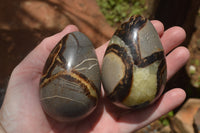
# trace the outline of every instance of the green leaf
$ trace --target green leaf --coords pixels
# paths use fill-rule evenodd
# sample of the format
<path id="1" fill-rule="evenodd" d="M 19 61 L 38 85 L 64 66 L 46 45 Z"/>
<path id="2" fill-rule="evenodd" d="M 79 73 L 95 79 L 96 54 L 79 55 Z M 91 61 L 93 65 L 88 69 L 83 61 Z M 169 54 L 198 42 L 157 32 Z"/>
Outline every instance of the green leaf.
<path id="1" fill-rule="evenodd" d="M 174 116 L 174 112 L 172 111 L 171 110 L 168 114 L 169 117 L 173 117 Z"/>
<path id="2" fill-rule="evenodd" d="M 138 14 L 142 14 L 146 9 L 145 4 L 145 0 L 97 0 L 98 4 L 99 5 L 102 12 L 105 16 L 109 23 L 111 23 L 113 26 L 116 22 L 117 23 L 123 22 L 128 16 L 130 16 Z"/>
<path id="3" fill-rule="evenodd" d="M 164 125 L 165 126 L 169 125 L 169 120 L 165 119 L 162 121 L 163 126 Z"/>

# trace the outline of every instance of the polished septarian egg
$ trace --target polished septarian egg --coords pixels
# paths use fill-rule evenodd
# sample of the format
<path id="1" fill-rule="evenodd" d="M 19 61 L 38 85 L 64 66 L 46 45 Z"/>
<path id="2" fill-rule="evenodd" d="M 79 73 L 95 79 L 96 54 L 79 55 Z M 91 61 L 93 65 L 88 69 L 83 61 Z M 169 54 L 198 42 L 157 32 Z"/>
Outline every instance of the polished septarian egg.
<path id="1" fill-rule="evenodd" d="M 91 42 L 83 33 L 79 32 L 72 32 L 63 37 L 61 41 L 57 44 L 50 54 L 48 58 L 44 68 L 43 73 L 40 84 L 40 98 L 41 104 L 45 112 L 51 117 L 56 120 L 61 121 L 72 121 L 79 120 L 89 115 L 95 108 L 98 102 L 98 99 L 100 95 L 100 88 L 101 83 L 100 78 L 100 71 L 99 66 L 95 52 L 93 46 Z"/>
<path id="2" fill-rule="evenodd" d="M 139 16 L 132 16 L 129 20 L 121 25 L 116 31 L 111 39 L 104 56 L 102 67 L 102 81 L 106 96 L 115 104 L 122 107 L 129 108 L 138 108 L 145 107 L 150 104 L 157 100 L 163 91 L 166 81 L 166 62 L 163 48 L 158 35 L 156 31 L 153 26 L 149 20 L 143 17 Z"/>

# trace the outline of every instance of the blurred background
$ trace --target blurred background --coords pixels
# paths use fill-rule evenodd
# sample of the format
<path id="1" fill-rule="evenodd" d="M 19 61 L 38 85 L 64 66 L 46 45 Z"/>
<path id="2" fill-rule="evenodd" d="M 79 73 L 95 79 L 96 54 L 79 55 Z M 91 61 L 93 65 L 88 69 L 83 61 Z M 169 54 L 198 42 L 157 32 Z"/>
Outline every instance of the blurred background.
<path id="1" fill-rule="evenodd" d="M 182 45 L 189 48 L 191 55 L 190 59 L 186 65 L 167 83 L 166 88 L 167 92 L 170 88 L 179 87 L 183 88 L 187 93 L 187 99 L 183 105 L 154 122 L 138 132 L 151 133 L 157 132 L 168 133 L 172 132 L 189 133 L 196 133 L 200 132 L 200 99 L 200 26 L 200 0 L 121 0 L 0 0 L 0 71 L 1 69 L 0 78 L 0 105 L 1 105 L 10 75 L 15 66 L 36 46 L 46 37 L 54 34 L 62 30 L 66 25 L 71 24 L 77 25 L 81 32 L 85 33 L 92 41 L 95 47 L 98 47 L 110 39 L 115 30 L 120 23 L 127 19 L 132 15 L 136 15 L 137 14 L 142 15 L 150 19 L 156 19 L 162 21 L 165 27 L 165 30 L 173 26 L 181 26 L 186 30 L 187 38 Z"/>

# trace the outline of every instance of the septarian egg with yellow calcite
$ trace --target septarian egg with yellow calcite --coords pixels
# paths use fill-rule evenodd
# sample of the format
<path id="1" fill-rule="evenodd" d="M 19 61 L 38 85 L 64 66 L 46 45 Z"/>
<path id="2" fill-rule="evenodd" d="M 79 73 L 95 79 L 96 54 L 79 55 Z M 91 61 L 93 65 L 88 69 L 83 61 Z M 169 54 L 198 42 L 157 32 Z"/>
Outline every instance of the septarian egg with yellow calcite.
<path id="1" fill-rule="evenodd" d="M 159 37 L 156 31 L 153 26 L 149 20 L 143 17 L 139 16 L 132 16 L 129 20 L 121 25 L 116 31 L 111 39 L 104 56 L 102 67 L 102 81 L 106 96 L 115 104 L 121 107 L 130 108 L 138 108 L 145 107 L 151 104 L 158 99 L 163 91 L 166 81 L 166 62 L 163 48 Z"/>

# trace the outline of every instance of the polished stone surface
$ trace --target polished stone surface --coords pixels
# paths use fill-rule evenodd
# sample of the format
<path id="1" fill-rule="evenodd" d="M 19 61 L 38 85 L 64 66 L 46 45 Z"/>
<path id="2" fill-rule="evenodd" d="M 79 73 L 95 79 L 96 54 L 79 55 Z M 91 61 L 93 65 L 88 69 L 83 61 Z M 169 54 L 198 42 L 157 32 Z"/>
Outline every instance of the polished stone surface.
<path id="1" fill-rule="evenodd" d="M 97 104 L 100 93 L 100 73 L 99 66 L 95 52 L 92 44 L 88 38 L 84 34 L 80 32 L 74 32 L 67 35 L 58 43 L 49 56 L 49 57 L 44 68 L 43 75 L 41 79 L 40 88 L 40 98 L 43 108 L 48 115 L 55 119 L 59 121 L 71 121 L 80 119 L 87 116 L 89 114 L 94 110 Z"/>
<path id="2" fill-rule="evenodd" d="M 133 16 L 126 22 L 121 25 L 116 31 L 111 39 L 105 54 L 102 67 L 102 81 L 107 97 L 113 102 L 117 105 L 127 108 L 133 108 L 144 107 L 148 105 L 158 99 L 162 92 L 166 81 L 166 64 L 164 52 L 160 39 L 156 31 L 150 21 L 140 16 Z"/>

